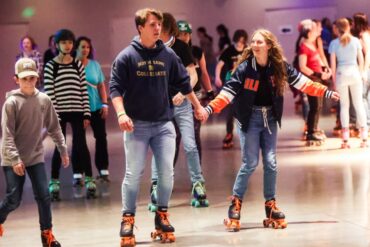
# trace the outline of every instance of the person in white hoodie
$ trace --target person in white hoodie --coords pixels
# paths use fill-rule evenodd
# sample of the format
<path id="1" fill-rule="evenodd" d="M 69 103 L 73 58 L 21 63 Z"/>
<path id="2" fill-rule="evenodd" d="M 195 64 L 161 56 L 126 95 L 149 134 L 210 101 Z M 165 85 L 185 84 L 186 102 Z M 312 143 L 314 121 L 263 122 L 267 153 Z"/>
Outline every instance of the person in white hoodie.
<path id="1" fill-rule="evenodd" d="M 2 117 L 1 121 L 2 131 L 2 143 L 1 147 L 2 159 L 1 165 L 3 168 L 6 184 L 6 195 L 0 204 L 0 236 L 3 235 L 3 225 L 9 213 L 18 208 L 22 199 L 23 187 L 25 180 L 25 173 L 27 172 L 31 181 L 34 195 L 38 207 L 42 246 L 57 247 L 61 246 L 52 234 L 52 220 L 50 204 L 51 201 L 48 189 L 47 177 L 44 162 L 43 138 L 42 131 L 44 127 L 48 131 L 48 135 L 52 138 L 59 150 L 64 167 L 69 166 L 69 160 L 66 143 L 59 124 L 58 118 L 52 103 L 49 97 L 35 88 L 36 82 L 39 77 L 35 62 L 29 58 L 22 58 L 15 63 L 15 72 L 16 82 L 20 88 L 7 93 L 5 102 L 2 109 Z"/>

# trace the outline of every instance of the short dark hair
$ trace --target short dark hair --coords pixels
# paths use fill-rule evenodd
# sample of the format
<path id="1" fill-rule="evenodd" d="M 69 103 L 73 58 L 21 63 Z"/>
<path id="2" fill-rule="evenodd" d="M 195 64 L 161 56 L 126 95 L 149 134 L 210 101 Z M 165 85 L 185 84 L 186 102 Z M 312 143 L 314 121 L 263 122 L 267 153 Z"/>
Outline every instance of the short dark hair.
<path id="1" fill-rule="evenodd" d="M 89 45 L 90 47 L 90 51 L 87 57 L 87 58 L 92 59 L 94 59 L 94 49 L 92 45 L 91 39 L 85 36 L 81 36 L 76 40 L 75 47 L 76 52 L 79 46 L 82 41 L 86 41 Z"/>
<path id="2" fill-rule="evenodd" d="M 243 29 L 239 29 L 235 31 L 233 37 L 233 41 L 234 43 L 238 42 L 241 38 L 245 38 L 245 42 L 249 41 L 248 40 L 248 36 L 247 32 Z"/>
<path id="3" fill-rule="evenodd" d="M 168 34 L 173 36 L 177 36 L 178 32 L 177 24 L 175 19 L 173 15 L 170 13 L 166 12 L 162 14 L 164 15 L 163 16 L 162 31 L 168 33 Z"/>
<path id="4" fill-rule="evenodd" d="M 149 16 L 149 15 L 153 15 L 161 21 L 163 20 L 163 16 L 161 12 L 155 9 L 147 8 L 146 8 L 138 10 L 135 14 L 135 24 L 137 29 L 137 31 L 139 26 L 144 26 Z"/>
<path id="5" fill-rule="evenodd" d="M 75 36 L 72 31 L 71 31 L 67 29 L 60 29 L 55 33 L 54 38 L 55 43 L 57 44 L 61 41 L 66 41 L 68 40 L 73 42 L 74 44 L 75 42 Z"/>

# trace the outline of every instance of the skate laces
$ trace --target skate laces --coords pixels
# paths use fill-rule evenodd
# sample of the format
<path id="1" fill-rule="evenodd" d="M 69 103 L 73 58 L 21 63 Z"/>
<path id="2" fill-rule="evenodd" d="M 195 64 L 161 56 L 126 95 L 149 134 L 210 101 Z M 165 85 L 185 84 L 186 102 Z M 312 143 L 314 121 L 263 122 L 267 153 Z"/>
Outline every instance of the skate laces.
<path id="1" fill-rule="evenodd" d="M 234 206 L 234 211 L 239 212 L 240 212 L 241 208 L 241 202 L 239 198 L 235 196 L 233 196 L 231 197 L 232 203 Z"/>
<path id="2" fill-rule="evenodd" d="M 133 216 L 124 216 L 122 220 L 124 224 L 124 229 L 130 228 L 131 230 L 131 226 L 134 226 L 134 223 L 135 221 Z"/>
<path id="3" fill-rule="evenodd" d="M 56 240 L 51 230 L 46 230 L 42 231 L 42 234 L 46 239 L 48 246 L 50 246 L 52 242 L 53 244 L 54 240 L 55 242 Z"/>
<path id="4" fill-rule="evenodd" d="M 274 200 L 269 200 L 271 201 L 267 201 L 265 205 L 271 209 L 270 215 L 271 215 L 273 211 L 278 212 L 279 210 L 279 209 L 276 205 L 276 201 Z"/>
<path id="5" fill-rule="evenodd" d="M 205 190 L 203 184 L 200 182 L 198 181 L 194 183 L 193 188 L 193 193 L 194 195 L 194 190 L 198 196 L 199 194 L 200 196 L 205 194 Z"/>
<path id="6" fill-rule="evenodd" d="M 160 218 L 162 223 L 164 224 L 162 225 L 170 225 L 170 224 L 168 220 L 168 215 L 170 215 L 166 212 L 157 211 L 158 214 Z"/>

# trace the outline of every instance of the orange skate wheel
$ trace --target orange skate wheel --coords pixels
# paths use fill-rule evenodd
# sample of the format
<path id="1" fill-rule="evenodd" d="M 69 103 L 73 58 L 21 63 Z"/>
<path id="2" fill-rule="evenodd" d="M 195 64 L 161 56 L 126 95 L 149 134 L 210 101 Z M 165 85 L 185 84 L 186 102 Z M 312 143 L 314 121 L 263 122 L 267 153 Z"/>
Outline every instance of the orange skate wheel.
<path id="1" fill-rule="evenodd" d="M 263 225 L 266 229 L 269 225 L 269 223 L 267 219 L 266 219 L 264 220 L 263 221 Z"/>

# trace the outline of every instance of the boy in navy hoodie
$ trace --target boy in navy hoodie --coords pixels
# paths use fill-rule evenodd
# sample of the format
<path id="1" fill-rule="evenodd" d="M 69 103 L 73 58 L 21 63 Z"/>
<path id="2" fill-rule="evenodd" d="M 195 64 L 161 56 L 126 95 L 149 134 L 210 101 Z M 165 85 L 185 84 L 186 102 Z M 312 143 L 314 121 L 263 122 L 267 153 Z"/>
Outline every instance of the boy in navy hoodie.
<path id="1" fill-rule="evenodd" d="M 112 66 L 110 85 L 111 99 L 117 115 L 120 128 L 124 133 L 124 145 L 126 157 L 126 171 L 122 186 L 123 219 L 121 225 L 121 246 L 135 246 L 135 239 L 133 233 L 134 219 L 136 208 L 136 201 L 140 183 L 140 179 L 144 169 L 148 150 L 150 146 L 156 160 L 158 172 L 158 209 L 155 216 L 155 224 L 156 232 L 151 233 L 154 240 L 159 235 L 163 241 L 175 241 L 173 226 L 169 223 L 167 209 L 173 186 L 173 162 L 175 150 L 175 130 L 171 121 L 173 117 L 173 107 L 170 90 L 180 92 L 188 98 L 193 105 L 196 117 L 201 120 L 205 117 L 206 113 L 195 96 L 190 85 L 190 79 L 185 68 L 179 59 L 171 49 L 166 47 L 159 38 L 163 16 L 161 12 L 153 9 L 143 9 L 136 12 L 135 21 L 139 36 L 136 36 L 130 45 L 118 54 Z"/>

